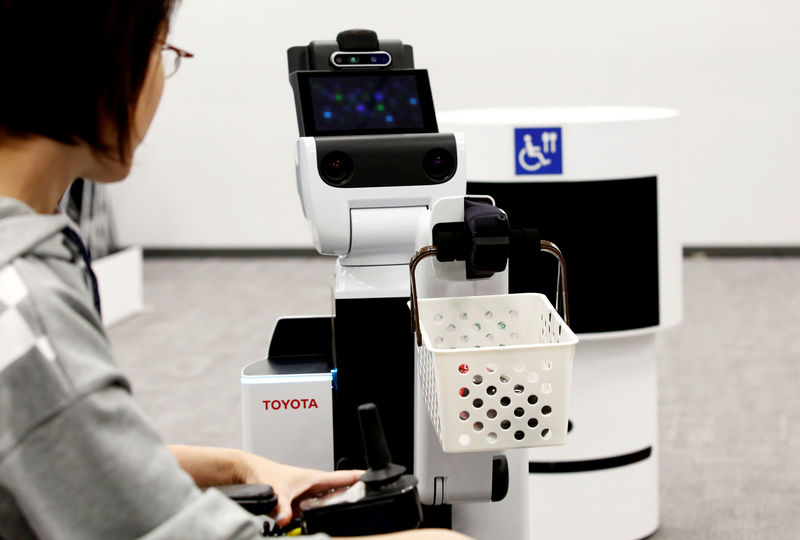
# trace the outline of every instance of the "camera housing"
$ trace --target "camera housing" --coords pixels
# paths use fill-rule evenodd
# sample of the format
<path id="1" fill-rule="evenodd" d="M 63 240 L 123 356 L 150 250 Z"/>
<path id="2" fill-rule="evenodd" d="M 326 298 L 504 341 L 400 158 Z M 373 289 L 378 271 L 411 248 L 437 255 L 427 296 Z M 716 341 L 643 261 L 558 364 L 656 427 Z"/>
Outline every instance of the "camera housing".
<path id="1" fill-rule="evenodd" d="M 447 133 L 432 134 L 381 136 L 348 136 L 315 138 L 315 145 L 318 158 L 317 171 L 322 181 L 332 187 L 353 189 L 360 188 L 409 187 L 443 184 L 452 179 L 457 169 L 457 145 L 455 135 Z"/>
<path id="2" fill-rule="evenodd" d="M 297 140 L 297 181 L 303 212 L 309 224 L 315 248 L 322 254 L 345 256 L 349 254 L 356 234 L 352 227 L 354 216 L 365 209 L 379 210 L 390 220 L 394 219 L 395 210 L 418 208 L 425 209 L 441 198 L 462 194 L 466 191 L 466 176 L 463 164 L 464 141 L 460 134 L 443 133 L 365 136 L 302 137 Z M 453 156 L 452 173 L 443 179 L 433 178 L 424 166 L 425 156 L 435 149 L 444 150 Z M 409 255 L 404 253 L 397 259 L 407 262 Z"/>
<path id="3" fill-rule="evenodd" d="M 437 147 L 428 151 L 423 158 L 423 169 L 428 176 L 435 181 L 446 181 L 453 177 L 456 167 L 456 161 L 452 153 L 446 149 L 441 147 Z"/>
<path id="4" fill-rule="evenodd" d="M 336 186 L 343 184 L 349 179 L 353 172 L 353 162 L 349 155 L 343 152 L 334 150 L 325 154 L 320 160 L 319 165 L 319 172 L 321 177 L 326 183 Z"/>
<path id="5" fill-rule="evenodd" d="M 378 68 L 389 67 L 392 62 L 392 58 L 391 54 L 385 51 L 359 51 L 355 52 L 337 51 L 330 55 L 330 62 L 332 66 L 343 69 L 354 68 Z"/>

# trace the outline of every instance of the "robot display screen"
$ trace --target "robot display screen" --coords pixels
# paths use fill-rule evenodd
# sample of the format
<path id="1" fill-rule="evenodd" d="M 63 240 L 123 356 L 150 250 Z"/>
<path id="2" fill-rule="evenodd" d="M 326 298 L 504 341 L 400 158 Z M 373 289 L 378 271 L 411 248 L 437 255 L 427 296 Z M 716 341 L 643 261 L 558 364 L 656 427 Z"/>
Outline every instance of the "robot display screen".
<path id="1" fill-rule="evenodd" d="M 423 133 L 438 132 L 427 76 L 425 70 L 404 70 L 406 71 L 304 73 L 299 80 L 303 104 L 303 113 L 306 135 L 342 135 L 396 133 Z"/>

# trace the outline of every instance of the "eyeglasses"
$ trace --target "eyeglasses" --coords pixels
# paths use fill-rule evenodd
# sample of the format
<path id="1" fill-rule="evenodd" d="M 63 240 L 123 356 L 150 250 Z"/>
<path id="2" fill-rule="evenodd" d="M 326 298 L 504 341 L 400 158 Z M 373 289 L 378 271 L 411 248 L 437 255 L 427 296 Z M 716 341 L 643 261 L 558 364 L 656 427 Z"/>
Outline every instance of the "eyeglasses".
<path id="1" fill-rule="evenodd" d="M 162 58 L 162 62 L 164 69 L 164 74 L 165 78 L 169 78 L 176 73 L 180 65 L 182 58 L 191 58 L 195 57 L 192 53 L 176 47 L 164 42 L 161 50 Z"/>

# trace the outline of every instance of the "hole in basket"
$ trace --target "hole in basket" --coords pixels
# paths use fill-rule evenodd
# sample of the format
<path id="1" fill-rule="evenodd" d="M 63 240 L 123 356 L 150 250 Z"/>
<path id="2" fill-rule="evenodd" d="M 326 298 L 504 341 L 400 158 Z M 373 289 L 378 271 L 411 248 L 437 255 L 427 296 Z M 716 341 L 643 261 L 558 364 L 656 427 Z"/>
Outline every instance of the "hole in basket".
<path id="1" fill-rule="evenodd" d="M 469 394 L 469 389 L 465 387 L 463 387 L 459 389 L 459 395 L 462 397 L 467 397 Z"/>
<path id="2" fill-rule="evenodd" d="M 547 440 L 551 439 L 552 435 L 551 431 L 547 428 L 546 428 L 542 430 L 541 435 L 543 439 Z"/>
<path id="3" fill-rule="evenodd" d="M 528 403 L 532 405 L 536 404 L 538 401 L 538 396 L 537 396 L 534 394 L 533 394 L 528 397 Z"/>
<path id="4" fill-rule="evenodd" d="M 489 373 L 494 373 L 496 370 L 497 372 L 497 365 L 493 363 L 490 363 L 486 365 L 486 371 Z"/>
<path id="5" fill-rule="evenodd" d="M 489 419 L 493 419 L 496 418 L 497 415 L 497 411 L 493 409 L 489 409 L 486 414 Z"/>
<path id="6" fill-rule="evenodd" d="M 434 322 L 438 323 L 442 322 L 443 318 L 444 318 L 443 314 L 439 313 L 438 313 L 434 315 Z"/>
<path id="7" fill-rule="evenodd" d="M 460 373 L 465 374 L 469 372 L 469 366 L 466 364 L 463 364 L 459 365 L 458 369 Z"/>
<path id="8" fill-rule="evenodd" d="M 514 415 L 517 417 L 521 417 L 524 416 L 525 412 L 525 410 L 521 407 L 517 407 L 514 411 Z"/>
<path id="9" fill-rule="evenodd" d="M 552 321 L 552 312 L 548 314 L 548 322 Z"/>
<path id="10" fill-rule="evenodd" d="M 483 400 L 479 398 L 475 398 L 472 403 L 474 408 L 481 408 L 483 405 Z"/>
<path id="11" fill-rule="evenodd" d="M 495 443 L 497 440 L 497 434 L 493 432 L 491 432 L 487 434 L 487 441 L 490 443 Z"/>
<path id="12" fill-rule="evenodd" d="M 493 318 L 493 314 L 492 311 L 488 310 L 484 313 L 484 318 L 488 320 L 492 319 Z"/>
<path id="13" fill-rule="evenodd" d="M 515 332 L 511 332 L 513 333 L 510 333 L 510 339 L 513 341 L 518 341 L 519 339 L 519 334 Z"/>
<path id="14" fill-rule="evenodd" d="M 543 393 L 548 394 L 552 392 L 552 384 L 550 383 L 543 383 L 542 386 L 542 391 Z"/>
<path id="15" fill-rule="evenodd" d="M 560 336 L 562 332 L 562 328 L 560 324 L 558 327 L 558 332 L 559 336 Z"/>
<path id="16" fill-rule="evenodd" d="M 511 425 L 511 422 L 508 420 L 504 420 L 500 422 L 500 427 L 505 430 L 509 429 Z"/>
<path id="17" fill-rule="evenodd" d="M 552 412 L 552 408 L 548 405 L 546 405 L 542 407 L 541 411 L 544 416 L 548 415 Z"/>
<path id="18" fill-rule="evenodd" d="M 524 362 L 520 361 L 514 363 L 513 368 L 515 372 L 522 372 L 524 369 Z"/>
<path id="19" fill-rule="evenodd" d="M 459 315 L 459 319 L 463 320 L 467 320 L 468 318 L 469 317 L 467 312 L 461 312 Z"/>
<path id="20" fill-rule="evenodd" d="M 494 338 L 493 334 L 489 333 L 485 335 L 485 339 L 487 343 L 493 343 L 494 339 Z"/>
<path id="21" fill-rule="evenodd" d="M 509 318 L 515 318 L 518 316 L 518 312 L 517 311 L 512 309 L 513 310 L 509 310 L 508 314 Z"/>
<path id="22" fill-rule="evenodd" d="M 482 325 L 478 322 L 474 322 L 471 327 L 474 332 L 480 332 L 482 329 Z"/>
<path id="23" fill-rule="evenodd" d="M 469 336 L 467 335 L 462 335 L 459 339 L 460 343 L 465 344 L 467 344 L 469 341 Z"/>
<path id="24" fill-rule="evenodd" d="M 457 328 L 455 324 L 451 323 L 447 325 L 446 330 L 449 333 L 453 333 L 455 332 Z"/>
<path id="25" fill-rule="evenodd" d="M 472 379 L 472 382 L 477 385 L 481 384 L 483 381 L 483 379 L 481 375 L 474 375 Z"/>
<path id="26" fill-rule="evenodd" d="M 533 383 L 537 382 L 539 379 L 538 373 L 534 372 L 529 372 L 527 376 L 527 378 L 528 382 Z"/>
<path id="27" fill-rule="evenodd" d="M 514 386 L 514 393 L 516 394 L 520 394 L 524 392 L 524 386 L 520 384 L 518 384 Z"/>
<path id="28" fill-rule="evenodd" d="M 516 440 L 520 440 L 524 439 L 525 435 L 525 433 L 521 431 L 517 431 L 514 433 L 514 437 Z"/>
<path id="29" fill-rule="evenodd" d="M 550 370 L 552 367 L 552 361 L 548 359 L 542 361 L 542 366 L 544 370 Z"/>
<path id="30" fill-rule="evenodd" d="M 469 419 L 470 415 L 468 411 L 461 411 L 459 414 L 459 419 L 463 421 L 465 421 Z"/>
<path id="31" fill-rule="evenodd" d="M 497 390 L 495 386 L 488 386 L 486 392 L 487 390 L 487 394 L 491 396 L 496 394 Z"/>
<path id="32" fill-rule="evenodd" d="M 505 330 L 507 326 L 505 322 L 499 321 L 497 324 L 498 328 L 501 330 Z"/>
<path id="33" fill-rule="evenodd" d="M 538 425 L 538 419 L 534 418 L 530 418 L 527 423 L 530 428 L 536 428 Z"/>
<path id="34" fill-rule="evenodd" d="M 481 422 L 475 422 L 473 425 L 473 429 L 477 432 L 478 432 L 482 431 L 484 426 L 483 425 Z"/>
<path id="35" fill-rule="evenodd" d="M 437 336 L 434 340 L 434 344 L 437 346 L 441 346 L 444 342 L 445 341 L 443 337 L 441 336 Z"/>
<path id="36" fill-rule="evenodd" d="M 509 405 L 511 401 L 510 398 L 506 397 L 502 397 L 504 398 L 501 398 L 500 403 L 503 406 L 507 406 Z"/>
<path id="37" fill-rule="evenodd" d="M 508 383 L 510 380 L 510 376 L 506 374 L 501 374 L 500 377 L 500 382 L 506 384 L 504 383 Z"/>
<path id="38" fill-rule="evenodd" d="M 470 444 L 471 439 L 469 435 L 463 434 L 459 437 L 459 442 L 462 446 L 466 446 Z"/>

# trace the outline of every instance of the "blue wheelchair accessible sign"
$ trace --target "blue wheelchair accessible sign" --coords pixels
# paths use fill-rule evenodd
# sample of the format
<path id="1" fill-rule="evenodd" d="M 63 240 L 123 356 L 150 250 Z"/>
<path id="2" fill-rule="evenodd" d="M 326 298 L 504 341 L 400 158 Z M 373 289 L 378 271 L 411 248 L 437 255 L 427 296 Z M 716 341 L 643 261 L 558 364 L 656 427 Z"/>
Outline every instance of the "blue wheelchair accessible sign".
<path id="1" fill-rule="evenodd" d="M 516 175 L 540 174 L 544 175 L 559 174 L 563 173 L 561 127 L 552 128 L 515 128 L 515 147 Z"/>

